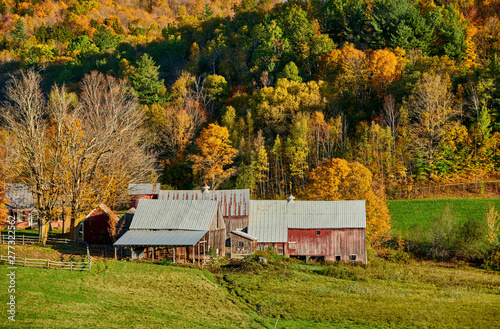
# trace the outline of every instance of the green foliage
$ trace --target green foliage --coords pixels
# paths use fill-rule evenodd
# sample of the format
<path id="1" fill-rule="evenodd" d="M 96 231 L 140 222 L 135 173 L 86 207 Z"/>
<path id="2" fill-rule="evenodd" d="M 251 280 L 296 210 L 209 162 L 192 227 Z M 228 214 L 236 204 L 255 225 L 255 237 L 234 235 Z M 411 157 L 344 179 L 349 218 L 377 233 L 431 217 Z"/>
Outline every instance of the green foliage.
<path id="1" fill-rule="evenodd" d="M 91 54 L 99 52 L 99 49 L 92 41 L 88 36 L 84 35 L 85 36 L 80 36 L 73 40 L 67 48 L 71 51 L 76 51 L 84 56 L 85 55 Z"/>
<path id="2" fill-rule="evenodd" d="M 284 78 L 293 81 L 302 82 L 302 78 L 300 76 L 298 68 L 295 64 L 294 62 L 290 62 L 284 67 L 283 71 L 278 74 L 278 78 Z"/>
<path id="3" fill-rule="evenodd" d="M 500 271 L 500 246 L 498 246 L 490 250 L 490 251 L 486 257 L 484 262 L 482 265 L 483 268 L 488 270 L 495 271 Z"/>
<path id="4" fill-rule="evenodd" d="M 118 35 L 113 34 L 109 29 L 103 25 L 98 28 L 96 33 L 93 38 L 94 44 L 98 47 L 101 52 L 105 52 L 114 48 L 122 41 L 123 37 Z"/>
<path id="5" fill-rule="evenodd" d="M 10 34 L 12 38 L 13 38 L 19 41 L 23 41 L 27 38 L 25 23 L 23 19 L 22 18 L 18 18 L 14 24 L 14 27 Z"/>
<path id="6" fill-rule="evenodd" d="M 132 86 L 137 94 L 140 102 L 147 105 L 154 104 L 161 104 L 165 102 L 166 92 L 166 88 L 164 84 L 164 81 L 159 79 L 159 67 L 155 66 L 155 63 L 149 54 L 144 54 L 137 62 L 137 67 L 133 71 L 128 78 L 130 79 Z"/>

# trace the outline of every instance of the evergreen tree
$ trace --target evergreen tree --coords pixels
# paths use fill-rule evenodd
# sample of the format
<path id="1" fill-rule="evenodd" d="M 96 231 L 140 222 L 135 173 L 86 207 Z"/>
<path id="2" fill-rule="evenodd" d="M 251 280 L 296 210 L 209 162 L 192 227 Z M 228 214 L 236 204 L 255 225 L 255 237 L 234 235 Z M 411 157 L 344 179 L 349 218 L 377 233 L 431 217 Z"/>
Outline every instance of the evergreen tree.
<path id="1" fill-rule="evenodd" d="M 21 41 L 25 40 L 27 36 L 26 31 L 25 25 L 24 21 L 20 18 L 15 22 L 14 27 L 13 31 L 12 29 L 11 35 L 13 38 L 18 40 Z"/>
<path id="2" fill-rule="evenodd" d="M 148 54 L 144 54 L 137 63 L 137 68 L 134 70 L 129 78 L 136 93 L 137 93 L 140 103 L 148 105 L 153 104 L 160 104 L 165 102 L 165 98 L 166 88 L 164 84 L 164 81 L 159 79 L 159 66 L 155 66 L 155 62 L 153 60 Z"/>

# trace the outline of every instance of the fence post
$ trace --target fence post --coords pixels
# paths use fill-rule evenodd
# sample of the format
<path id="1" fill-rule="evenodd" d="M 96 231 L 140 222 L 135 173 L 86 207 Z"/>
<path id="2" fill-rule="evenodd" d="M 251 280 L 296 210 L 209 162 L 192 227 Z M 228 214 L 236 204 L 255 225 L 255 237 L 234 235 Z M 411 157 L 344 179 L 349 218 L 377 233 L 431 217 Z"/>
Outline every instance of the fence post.
<path id="1" fill-rule="evenodd" d="M 25 243 L 25 235 L 21 236 L 23 237 L 22 242 L 23 246 Z"/>
<path id="2" fill-rule="evenodd" d="M 71 262 L 71 267 L 70 268 L 72 272 L 73 269 L 73 262 Z"/>
<path id="3" fill-rule="evenodd" d="M 50 261 L 48 258 L 47 262 L 47 266 L 50 270 Z"/>
<path id="4" fill-rule="evenodd" d="M 26 257 L 24 257 L 24 267 L 26 267 Z"/>

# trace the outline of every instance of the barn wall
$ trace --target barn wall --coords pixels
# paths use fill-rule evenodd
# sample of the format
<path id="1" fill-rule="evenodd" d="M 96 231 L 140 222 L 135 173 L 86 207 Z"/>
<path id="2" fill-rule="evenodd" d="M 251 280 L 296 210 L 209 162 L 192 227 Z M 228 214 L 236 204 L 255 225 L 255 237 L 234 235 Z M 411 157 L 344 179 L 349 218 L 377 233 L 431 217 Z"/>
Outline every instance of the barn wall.
<path id="1" fill-rule="evenodd" d="M 226 227 L 226 231 L 227 235 L 226 238 L 230 238 L 230 233 L 233 231 L 237 230 L 241 230 L 247 227 L 248 227 L 249 221 L 249 217 L 247 216 L 231 216 L 229 217 L 225 217 L 224 219 Z"/>
<path id="2" fill-rule="evenodd" d="M 158 199 L 158 194 L 143 194 L 141 195 L 133 195 L 131 198 L 130 207 L 137 208 L 138 203 L 140 199 Z"/>
<path id="3" fill-rule="evenodd" d="M 356 255 L 356 261 L 361 261 L 366 263 L 366 229 L 288 229 L 288 237 L 287 254 L 291 256 L 324 256 L 326 260 L 336 261 L 336 256 L 340 256 L 340 260 L 345 261 L 349 261 L 351 255 Z M 295 249 L 291 249 L 293 242 L 295 242 Z M 316 234 L 319 230 L 320 234 Z"/>
<path id="4" fill-rule="evenodd" d="M 109 220 L 109 216 L 107 214 L 100 212 L 95 212 L 84 221 L 84 241 L 88 242 L 97 243 L 109 243 L 113 242 L 113 240 L 109 233 L 108 229 L 110 228 L 108 220 Z"/>

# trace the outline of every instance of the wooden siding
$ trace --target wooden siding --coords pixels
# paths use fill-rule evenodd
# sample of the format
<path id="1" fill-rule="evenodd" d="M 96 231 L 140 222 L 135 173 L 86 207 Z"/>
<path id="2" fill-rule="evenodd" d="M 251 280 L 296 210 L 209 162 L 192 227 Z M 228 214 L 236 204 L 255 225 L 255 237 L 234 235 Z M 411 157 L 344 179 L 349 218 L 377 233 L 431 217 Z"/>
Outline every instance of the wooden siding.
<path id="1" fill-rule="evenodd" d="M 350 256 L 356 255 L 356 261 L 360 261 L 366 263 L 366 229 L 288 229 L 288 234 L 287 255 L 292 256 L 323 257 L 327 260 L 336 261 L 339 255 L 341 261 L 350 261 Z"/>
<path id="2" fill-rule="evenodd" d="M 225 255 L 226 228 L 225 220 L 222 215 L 220 204 L 219 205 L 213 219 L 212 223 L 211 223 L 209 232 L 205 236 L 205 240 L 208 241 L 208 247 L 207 252 L 212 248 L 214 248 L 214 252 L 218 253 L 219 256 L 224 257 Z"/>
<path id="3" fill-rule="evenodd" d="M 108 243 L 113 242 L 113 238 L 110 232 L 111 227 L 109 221 L 109 217 L 106 213 L 94 211 L 84 222 L 84 226 L 83 230 L 85 242 L 100 243 Z"/>
<path id="4" fill-rule="evenodd" d="M 231 258 L 238 257 L 238 255 L 249 255 L 254 253 L 257 249 L 257 241 L 246 238 L 237 234 L 231 234 Z M 239 246 L 241 241 L 243 245 L 244 246 Z"/>
<path id="5" fill-rule="evenodd" d="M 226 238 L 230 238 L 231 232 L 237 230 L 241 230 L 247 227 L 248 227 L 249 221 L 249 217 L 247 216 L 235 216 L 231 217 L 224 217 L 224 219 L 226 227 Z"/>

